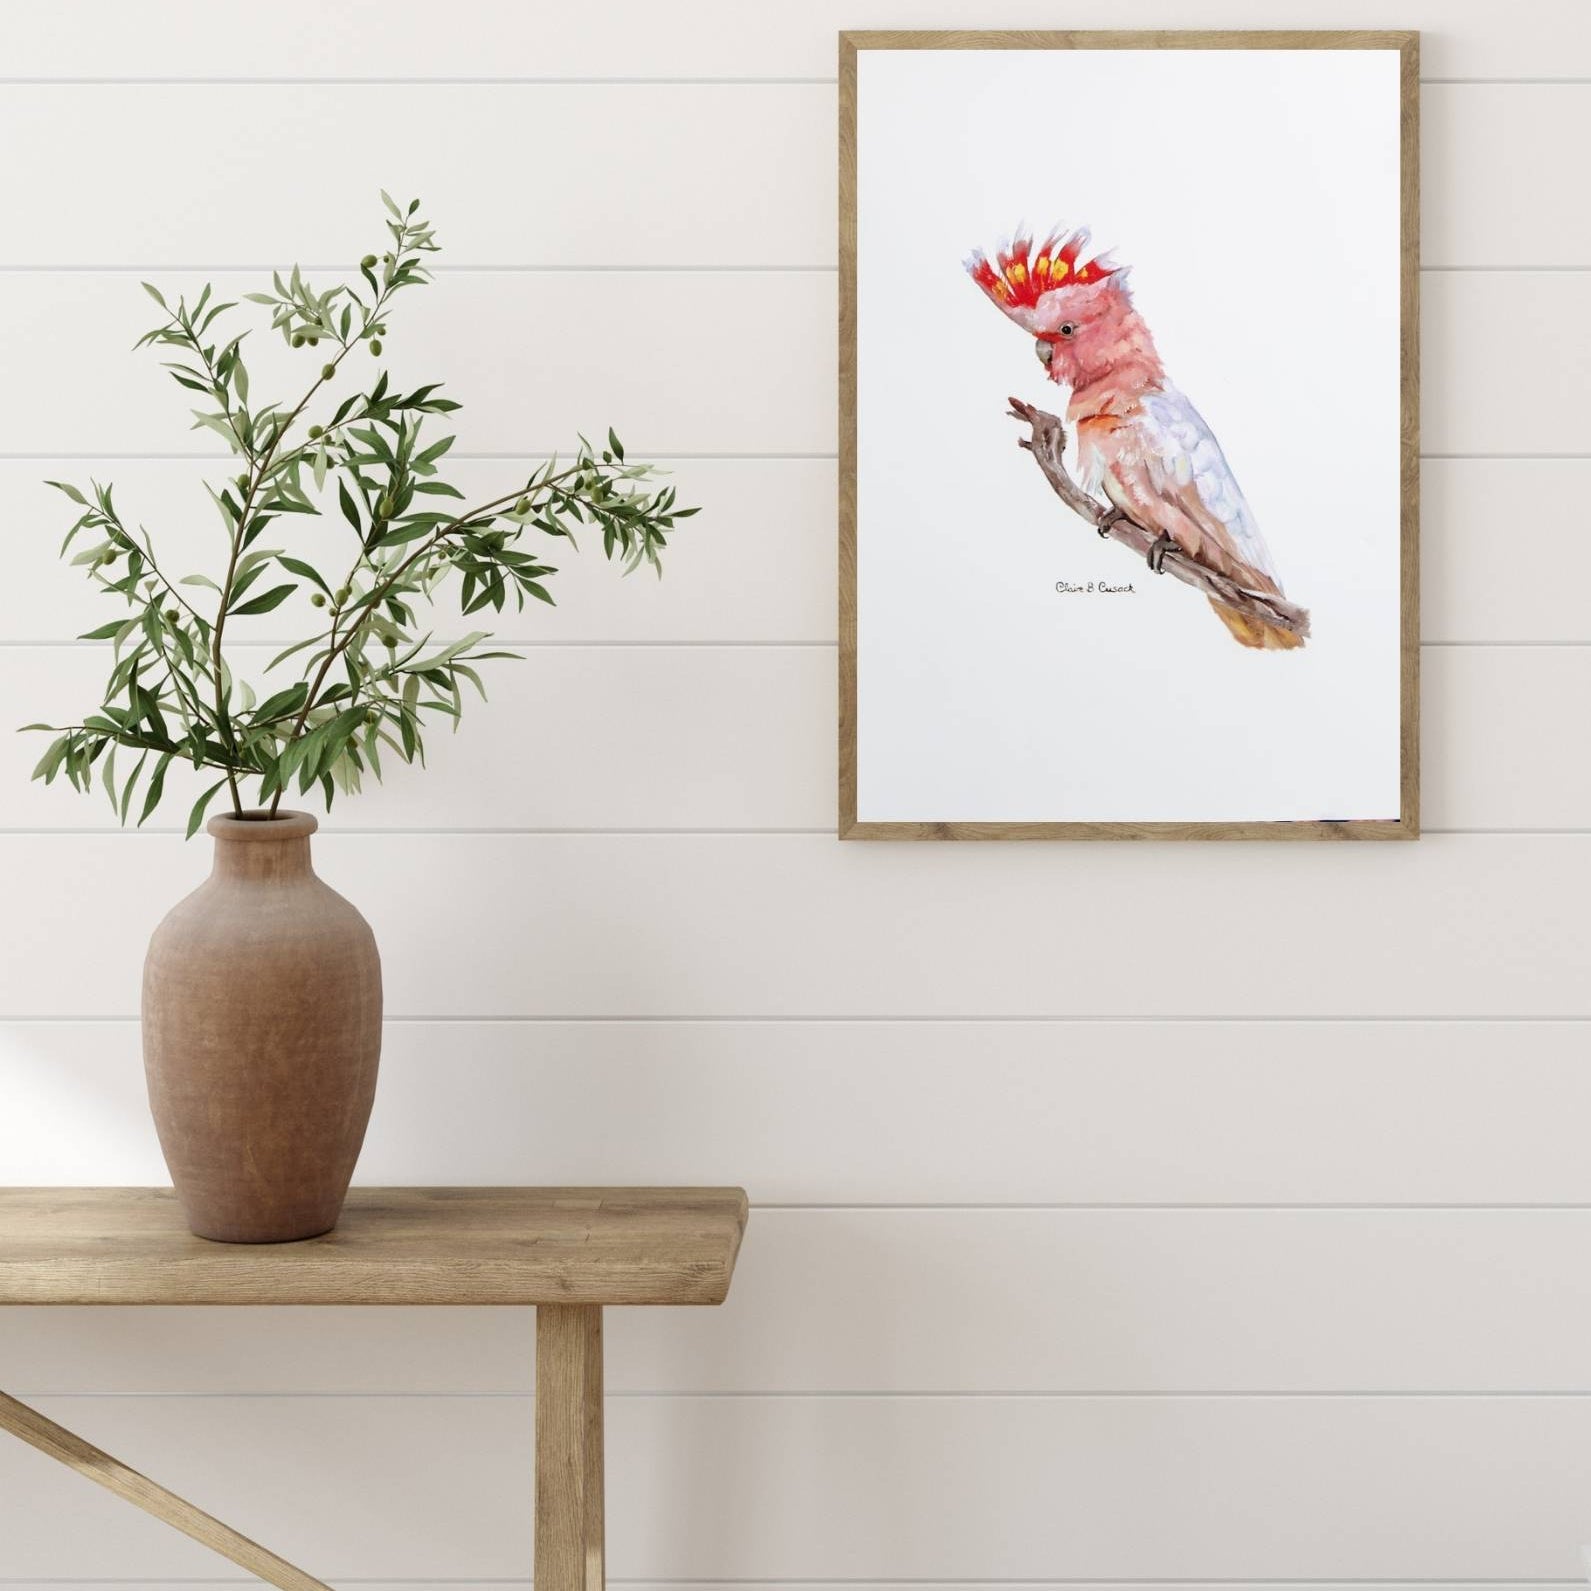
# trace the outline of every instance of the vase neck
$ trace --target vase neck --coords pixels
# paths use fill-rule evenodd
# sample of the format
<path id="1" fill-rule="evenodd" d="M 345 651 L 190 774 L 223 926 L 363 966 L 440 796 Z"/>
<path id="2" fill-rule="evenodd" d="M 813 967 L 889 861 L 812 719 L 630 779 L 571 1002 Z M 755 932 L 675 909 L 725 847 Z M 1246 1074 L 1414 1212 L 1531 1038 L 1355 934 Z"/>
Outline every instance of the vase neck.
<path id="1" fill-rule="evenodd" d="M 261 814 L 250 814 L 241 819 L 227 816 L 212 818 L 206 828 L 215 841 L 212 877 L 250 882 L 287 882 L 313 877 L 310 837 L 318 826 L 312 815 L 285 812 L 272 820 Z"/>

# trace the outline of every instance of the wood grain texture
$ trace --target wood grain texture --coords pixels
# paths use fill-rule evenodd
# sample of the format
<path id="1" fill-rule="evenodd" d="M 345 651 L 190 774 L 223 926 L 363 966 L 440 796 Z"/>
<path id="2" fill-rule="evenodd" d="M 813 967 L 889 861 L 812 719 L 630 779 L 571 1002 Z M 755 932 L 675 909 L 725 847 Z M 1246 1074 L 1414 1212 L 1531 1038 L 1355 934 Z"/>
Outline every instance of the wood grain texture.
<path id="1" fill-rule="evenodd" d="M 331 1591 L 328 1586 L 72 1433 L 67 1429 L 7 1395 L 0 1392 L 0 1428 L 23 1441 L 281 1591 Z"/>
<path id="2" fill-rule="evenodd" d="M 336 1232 L 298 1244 L 240 1247 L 212 1244 L 188 1234 L 171 1195 L 163 1189 L 36 1189 L 0 1188 L 0 1300 L 12 1304 L 285 1304 L 717 1304 L 726 1296 L 747 1214 L 741 1189 L 551 1188 L 364 1188 L 353 1193 Z"/>
<path id="3" fill-rule="evenodd" d="M 947 29 L 846 30 L 841 39 L 854 50 L 1067 50 L 1158 51 L 1209 50 L 1405 50 L 1417 42 L 1417 33 L 1376 29 L 1219 29 L 1014 29 Z"/>
<path id="4" fill-rule="evenodd" d="M 839 281 L 837 334 L 838 474 L 838 545 L 837 596 L 838 676 L 837 746 L 838 834 L 842 838 L 855 830 L 858 817 L 858 489 L 858 330 L 857 143 L 858 105 L 857 42 L 850 33 L 840 34 L 837 147 Z"/>
<path id="5" fill-rule="evenodd" d="M 1399 479 L 1401 541 L 1399 571 L 1400 662 L 1399 683 L 1400 798 L 1399 828 L 1407 838 L 1418 838 L 1421 823 L 1420 602 L 1421 294 L 1421 144 L 1419 78 L 1420 40 L 1418 33 L 1402 33 L 1388 36 L 1388 46 L 1398 49 L 1400 66 L 1400 442 Z"/>
<path id="6" fill-rule="evenodd" d="M 1411 32 L 1321 31 L 981 31 L 851 31 L 840 34 L 838 162 L 839 226 L 839 587 L 838 838 L 858 841 L 1345 840 L 1417 839 L 1420 831 L 1419 622 L 1420 340 L 1419 35 Z M 1137 822 L 1133 821 L 860 821 L 859 817 L 858 559 L 860 533 L 857 503 L 858 260 L 857 255 L 857 56 L 859 51 L 960 50 L 1395 50 L 1400 67 L 1400 535 L 1399 794 L 1397 814 L 1328 821 Z M 1052 447 L 1043 447 L 1046 429 L 1018 399 L 1015 417 L 1033 421 L 1031 449 L 1052 485 L 1079 514 L 1089 517 L 1053 446 L 1060 422 L 1046 415 Z M 1308 633 L 1308 615 L 1285 603 L 1278 611 L 1288 627 Z M 1151 538 L 1130 524 L 1114 533 L 1134 547 Z M 1200 572 L 1184 563 L 1171 572 L 1196 585 L 1206 584 Z"/>
<path id="7" fill-rule="evenodd" d="M 605 1583 L 603 1341 L 603 1311 L 599 1306 L 539 1305 L 536 1312 L 536 1521 L 534 1582 L 543 1591 L 601 1591 Z"/>

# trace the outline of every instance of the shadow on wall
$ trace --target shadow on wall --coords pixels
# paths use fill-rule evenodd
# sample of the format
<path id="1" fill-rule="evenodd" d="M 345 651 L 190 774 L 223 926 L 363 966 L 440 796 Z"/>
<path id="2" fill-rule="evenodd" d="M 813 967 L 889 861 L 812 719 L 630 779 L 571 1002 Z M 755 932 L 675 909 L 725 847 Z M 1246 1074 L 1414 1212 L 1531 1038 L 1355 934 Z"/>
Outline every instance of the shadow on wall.
<path id="1" fill-rule="evenodd" d="M 169 1181 L 148 1106 L 135 1027 L 130 1044 L 120 1036 L 129 1029 L 121 1025 L 36 1022 L 0 1025 L 0 1075 L 6 1078 L 5 1108 L 0 1113 L 0 1162 L 7 1185 L 168 1185 Z"/>

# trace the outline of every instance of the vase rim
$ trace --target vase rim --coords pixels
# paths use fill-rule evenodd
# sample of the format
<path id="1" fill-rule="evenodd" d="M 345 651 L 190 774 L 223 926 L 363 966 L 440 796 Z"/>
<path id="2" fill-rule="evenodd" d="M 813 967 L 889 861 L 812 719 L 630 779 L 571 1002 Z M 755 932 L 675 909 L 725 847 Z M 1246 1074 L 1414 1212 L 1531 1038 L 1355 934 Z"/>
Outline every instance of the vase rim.
<path id="1" fill-rule="evenodd" d="M 313 814 L 294 811 L 279 811 L 273 818 L 264 810 L 245 811 L 241 819 L 228 813 L 211 817 L 206 824 L 206 832 L 218 840 L 237 842 L 276 842 L 307 837 L 318 830 L 318 821 Z"/>

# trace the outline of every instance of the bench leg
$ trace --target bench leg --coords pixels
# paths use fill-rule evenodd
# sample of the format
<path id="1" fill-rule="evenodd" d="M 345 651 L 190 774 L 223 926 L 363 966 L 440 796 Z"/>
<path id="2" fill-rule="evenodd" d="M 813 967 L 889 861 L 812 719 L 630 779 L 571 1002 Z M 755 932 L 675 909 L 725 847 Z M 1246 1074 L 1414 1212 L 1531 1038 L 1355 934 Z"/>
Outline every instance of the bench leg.
<path id="1" fill-rule="evenodd" d="M 535 1591 L 604 1591 L 604 1476 L 602 1311 L 599 1305 L 541 1305 L 537 1313 Z"/>

